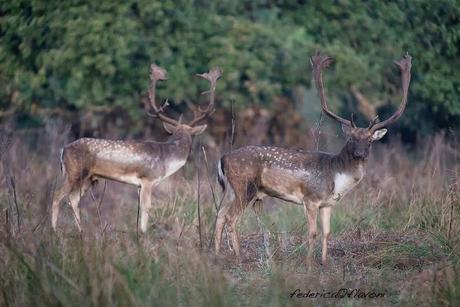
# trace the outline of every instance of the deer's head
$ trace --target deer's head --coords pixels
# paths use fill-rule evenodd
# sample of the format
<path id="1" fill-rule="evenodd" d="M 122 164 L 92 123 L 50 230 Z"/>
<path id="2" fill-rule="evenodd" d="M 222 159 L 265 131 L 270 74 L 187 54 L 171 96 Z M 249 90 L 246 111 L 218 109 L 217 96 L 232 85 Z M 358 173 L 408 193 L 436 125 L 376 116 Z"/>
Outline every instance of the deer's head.
<path id="1" fill-rule="evenodd" d="M 347 143 L 345 148 L 350 155 L 355 159 L 366 159 L 369 154 L 371 143 L 381 139 L 387 132 L 386 127 L 398 119 L 404 111 L 407 103 L 408 88 L 410 83 L 411 75 L 411 57 L 408 53 L 400 60 L 395 62 L 401 73 L 403 95 L 402 100 L 398 109 L 394 114 L 384 121 L 380 122 L 378 116 L 370 122 L 368 127 L 364 128 L 357 127 L 354 121 L 352 113 L 350 120 L 345 119 L 330 111 L 328 107 L 324 92 L 322 77 L 322 69 L 328 66 L 333 59 L 329 56 L 320 54 L 317 50 L 315 55 L 311 57 L 310 61 L 313 69 L 315 84 L 320 98 L 323 111 L 329 116 L 338 122 L 342 124 L 342 130 L 347 138 Z"/>
<path id="2" fill-rule="evenodd" d="M 151 116 L 159 118 L 163 123 L 164 129 L 170 134 L 175 135 L 184 133 L 191 136 L 203 133 L 207 127 L 206 123 L 202 125 L 196 125 L 200 122 L 205 119 L 214 112 L 214 105 L 216 84 L 221 75 L 221 70 L 217 67 L 212 69 L 207 73 L 201 74 L 197 74 L 197 76 L 205 79 L 210 82 L 210 90 L 202 94 L 210 93 L 209 105 L 204 110 L 199 107 L 191 107 L 195 117 L 190 121 L 186 123 L 182 123 L 182 114 L 178 121 L 164 114 L 164 109 L 169 105 L 167 100 L 161 107 L 157 107 L 155 100 L 156 82 L 167 79 L 167 74 L 166 70 L 154 64 L 151 64 L 150 71 L 150 75 L 151 85 L 149 91 L 149 99 L 152 110 L 153 108 L 153 113 L 147 113 Z"/>

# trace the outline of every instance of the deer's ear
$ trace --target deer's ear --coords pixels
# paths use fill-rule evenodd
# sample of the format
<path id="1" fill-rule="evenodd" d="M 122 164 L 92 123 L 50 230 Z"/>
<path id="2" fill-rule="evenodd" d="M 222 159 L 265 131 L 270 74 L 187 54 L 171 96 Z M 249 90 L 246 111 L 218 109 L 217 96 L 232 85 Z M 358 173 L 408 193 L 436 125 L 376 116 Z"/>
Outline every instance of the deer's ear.
<path id="1" fill-rule="evenodd" d="M 387 129 L 385 128 L 377 130 L 373 133 L 372 137 L 372 141 L 376 141 L 381 139 L 387 132 Z"/>
<path id="2" fill-rule="evenodd" d="M 177 127 L 173 125 L 166 122 L 163 122 L 164 129 L 170 134 L 174 134 L 177 128 Z"/>
<path id="3" fill-rule="evenodd" d="M 349 135 L 350 137 L 351 131 L 351 127 L 350 127 L 347 125 L 343 124 L 341 125 L 342 131 L 344 134 L 344 135 L 348 137 Z"/>
<path id="4" fill-rule="evenodd" d="M 207 127 L 206 123 L 205 125 L 200 125 L 192 128 L 191 133 L 193 135 L 198 135 L 204 132 Z"/>

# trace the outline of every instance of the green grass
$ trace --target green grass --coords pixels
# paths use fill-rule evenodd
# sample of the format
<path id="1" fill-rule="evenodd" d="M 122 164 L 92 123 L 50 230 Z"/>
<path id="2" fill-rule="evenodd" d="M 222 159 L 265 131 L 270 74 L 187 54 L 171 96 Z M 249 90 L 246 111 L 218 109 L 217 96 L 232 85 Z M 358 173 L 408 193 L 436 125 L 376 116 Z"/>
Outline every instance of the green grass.
<path id="1" fill-rule="evenodd" d="M 316 263 L 309 272 L 305 266 L 307 225 L 302 207 L 276 201 L 266 202 L 258 214 L 248 207 L 239 224 L 243 263 L 237 263 L 224 234 L 223 255 L 217 256 L 208 247 L 212 236 L 215 211 L 207 183 L 203 183 L 200 203 L 202 244 L 201 249 L 198 232 L 196 177 L 186 181 L 180 173 L 155 193 L 148 233 L 138 237 L 136 230 L 136 189 L 121 185 L 108 185 L 103 206 L 102 225 L 109 224 L 104 230 L 96 214 L 94 201 L 88 196 L 84 198 L 82 209 L 84 234 L 78 234 L 69 208 L 63 205 L 59 219 L 59 232 L 53 233 L 49 226 L 49 186 L 45 183 L 53 181 L 54 163 L 47 164 L 26 150 L 19 148 L 11 159 L 12 170 L 15 175 L 21 226 L 18 232 L 15 206 L 8 185 L 0 183 L 0 306 L 99 306 L 104 305 L 127 306 L 135 305 L 146 306 L 263 306 L 319 305 L 323 306 L 416 305 L 457 305 L 460 301 L 460 215 L 458 177 L 449 177 L 458 161 L 437 164 L 430 150 L 422 160 L 398 162 L 399 168 L 393 170 L 388 165 L 376 164 L 359 188 L 345 198 L 332 212 L 332 235 L 329 245 L 330 264 L 326 267 L 319 265 L 321 251 L 318 243 L 314 251 Z M 342 288 L 383 291 L 386 297 L 377 299 L 359 299 L 291 298 L 290 293 L 297 289 L 303 291 L 336 291 Z M 102 188 L 95 188 L 96 197 L 100 197 Z M 432 169 L 437 169 L 437 176 L 422 176 L 433 173 Z M 39 179 L 46 175 L 46 181 Z"/>
<path id="2" fill-rule="evenodd" d="M 399 288 L 404 281 L 438 263 L 458 258 L 442 240 L 426 230 L 426 219 L 433 220 L 422 213 L 414 220 L 410 231 L 395 233 L 404 227 L 403 219 L 392 219 L 396 223 L 377 223 L 368 209 L 350 216 L 338 208 L 333 215 L 331 249 L 342 249 L 345 254 L 332 253 L 331 266 L 324 268 L 318 265 L 308 274 L 302 261 L 306 254 L 306 247 L 295 243 L 302 241 L 306 234 L 302 207 L 284 205 L 263 209 L 259 215 L 259 223 L 254 212 L 246 212 L 241 223 L 242 241 L 248 233 L 261 238 L 266 233 L 272 250 L 280 246 L 280 241 L 285 240 L 284 252 L 268 263 L 264 240 L 256 240 L 254 245 L 245 248 L 249 258 L 241 266 L 235 263 L 232 254 L 228 251 L 221 257 L 216 258 L 212 252 L 198 247 L 196 224 L 196 201 L 179 196 L 174 200 L 154 209 L 152 216 L 154 224 L 149 233 L 138 238 L 135 231 L 121 232 L 110 230 L 101 235 L 96 227 L 86 226 L 95 232 L 86 231 L 80 238 L 71 222 L 54 235 L 46 225 L 34 233 L 27 228 L 7 241 L 2 241 L 2 255 L 0 284 L 2 289 L 1 301 L 6 305 L 68 305 L 73 306 L 106 305 L 180 305 L 203 306 L 266 305 L 270 306 L 312 304 L 333 305 L 335 301 L 316 299 L 292 299 L 288 295 L 296 289 L 322 291 L 322 289 L 358 288 L 365 289 L 383 289 L 389 293 L 387 298 L 379 299 L 380 304 L 398 304 L 406 300 L 407 296 L 400 297 Z M 458 302 L 458 283 L 454 283 L 435 292 L 435 302 Z M 339 302 L 346 306 L 368 305 L 369 301 L 346 299 Z M 209 226 L 213 216 L 209 212 L 202 217 Z M 64 211 L 62 219 L 70 219 L 69 212 Z M 393 234 L 388 232 L 389 224 L 394 229 Z M 409 212 L 398 212 L 406 218 Z M 315 254 L 319 257 L 320 250 L 317 246 Z M 361 230 L 357 238 L 357 228 Z"/>

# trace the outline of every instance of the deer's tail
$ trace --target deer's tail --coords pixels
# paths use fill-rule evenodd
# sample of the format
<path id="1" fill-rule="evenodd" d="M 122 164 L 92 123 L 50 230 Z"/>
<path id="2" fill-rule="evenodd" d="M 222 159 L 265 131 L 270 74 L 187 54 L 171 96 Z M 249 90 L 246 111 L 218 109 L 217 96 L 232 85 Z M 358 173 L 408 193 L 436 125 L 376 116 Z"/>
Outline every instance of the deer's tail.
<path id="1" fill-rule="evenodd" d="M 60 152 L 60 163 L 61 173 L 64 175 L 66 171 L 64 162 L 63 158 L 64 154 L 64 147 L 63 147 Z"/>
<path id="2" fill-rule="evenodd" d="M 224 167 L 225 163 L 224 157 L 221 158 L 218 163 L 218 181 L 224 192 L 226 189 L 226 179 Z"/>

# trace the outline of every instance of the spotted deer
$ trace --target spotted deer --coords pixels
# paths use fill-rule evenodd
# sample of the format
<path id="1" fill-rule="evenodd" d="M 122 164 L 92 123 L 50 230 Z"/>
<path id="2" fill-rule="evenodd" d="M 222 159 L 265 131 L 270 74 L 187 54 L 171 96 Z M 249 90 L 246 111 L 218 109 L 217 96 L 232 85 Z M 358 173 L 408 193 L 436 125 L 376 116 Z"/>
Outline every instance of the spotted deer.
<path id="1" fill-rule="evenodd" d="M 221 70 L 217 68 L 212 69 L 207 73 L 196 75 L 210 81 L 209 102 L 207 108 L 193 107 L 194 117 L 189 123 L 182 123 L 182 116 L 178 121 L 166 115 L 164 110 L 168 102 L 158 108 L 155 101 L 156 82 L 167 79 L 167 71 L 152 63 L 150 70 L 149 102 L 153 113 L 148 112 L 151 116 L 159 118 L 163 123 L 164 128 L 171 136 L 164 142 L 158 142 L 151 140 L 136 141 L 132 140 L 114 140 L 87 138 L 81 138 L 65 146 L 61 152 L 61 167 L 64 174 L 64 182 L 54 197 L 52 205 L 52 228 L 56 230 L 60 202 L 67 196 L 73 211 L 78 230 L 82 232 L 80 217 L 79 202 L 81 197 L 94 182 L 102 178 L 139 186 L 140 214 L 140 227 L 142 232 L 147 231 L 148 219 L 148 212 L 151 205 L 151 190 L 163 180 L 178 171 L 186 162 L 191 150 L 193 136 L 201 134 L 206 129 L 207 125 L 197 125 L 214 112 L 214 105 L 216 84 L 221 75 Z"/>
<path id="2" fill-rule="evenodd" d="M 370 149 L 371 143 L 380 139 L 387 133 L 386 127 L 399 118 L 405 109 L 407 103 L 408 89 L 410 81 L 411 57 L 407 54 L 401 60 L 394 62 L 401 72 L 403 93 L 401 103 L 396 112 L 386 120 L 381 122 L 376 118 L 365 128 L 356 127 L 352 114 L 351 121 L 340 117 L 329 110 L 323 87 L 322 70 L 330 64 L 332 58 L 316 53 L 310 60 L 313 70 L 314 79 L 323 111 L 329 116 L 341 124 L 347 140 L 342 149 L 336 154 L 317 151 L 307 151 L 265 146 L 247 146 L 223 155 L 218 164 L 218 179 L 224 191 L 224 196 L 230 194 L 234 198 L 228 202 L 224 201 L 222 209 L 218 213 L 216 225 L 215 242 L 216 254 L 220 251 L 223 227 L 227 225 L 234 251 L 240 261 L 240 247 L 236 224 L 246 207 L 269 196 L 303 206 L 308 224 L 308 244 L 307 263 L 311 264 L 313 247 L 317 234 L 317 215 L 319 210 L 322 227 L 322 263 L 327 264 L 327 245 L 330 234 L 330 225 L 331 209 L 354 187 L 361 181 L 364 175 Z M 228 186 L 233 193 L 225 193 Z"/>

